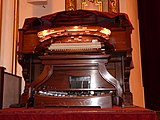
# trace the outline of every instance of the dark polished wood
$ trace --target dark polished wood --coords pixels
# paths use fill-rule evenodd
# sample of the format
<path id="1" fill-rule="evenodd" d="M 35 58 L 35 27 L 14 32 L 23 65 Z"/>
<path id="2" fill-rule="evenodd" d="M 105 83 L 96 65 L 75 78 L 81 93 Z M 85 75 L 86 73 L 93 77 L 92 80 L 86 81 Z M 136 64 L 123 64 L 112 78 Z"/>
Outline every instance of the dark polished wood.
<path id="1" fill-rule="evenodd" d="M 49 96 L 35 95 L 35 102 L 34 104 L 35 108 L 46 108 L 44 107 L 48 108 L 61 107 L 78 107 L 82 108 L 89 107 L 106 108 L 112 108 L 112 99 L 110 95 L 96 96 L 86 96 L 70 97 L 53 97 Z"/>
<path id="2" fill-rule="evenodd" d="M 3 103 L 3 93 L 4 79 L 4 72 L 5 68 L 4 67 L 0 67 L 0 109 L 2 109 Z"/>
<path id="3" fill-rule="evenodd" d="M 45 89 L 46 91 L 50 90 L 55 91 L 71 91 L 76 93 L 82 91 L 95 91 L 100 92 L 102 87 L 104 92 L 105 91 L 115 91 L 117 90 L 120 97 L 122 94 L 122 90 L 117 82 L 117 80 L 115 81 L 110 80 L 111 75 L 107 75 L 110 73 L 104 73 L 104 71 L 107 71 L 105 66 L 108 62 L 110 55 L 94 55 L 90 56 L 86 55 L 69 55 L 65 56 L 59 55 L 50 55 L 48 56 L 41 56 L 40 59 L 42 60 L 42 64 L 44 64 L 44 70 L 38 78 L 31 83 L 31 88 L 34 88 L 34 90 L 41 90 Z M 66 96 L 50 96 L 46 97 L 45 95 L 35 95 L 34 106 L 35 107 L 59 106 L 95 106 L 103 108 L 104 107 L 112 107 L 112 99 L 111 94 L 108 93 L 104 95 L 98 95 L 96 96 L 91 94 L 82 96 L 76 95 L 75 94 Z M 85 90 L 84 90 L 80 88 L 75 89 L 71 88 L 71 84 L 68 79 L 68 78 L 72 76 L 91 76 L 91 82 L 90 87 Z M 93 102 L 96 101 L 97 99 L 97 102 Z M 116 87 L 116 89 L 113 88 Z M 47 70 L 47 75 L 46 73 Z M 114 87 L 112 86 L 115 85 Z"/>
<path id="4" fill-rule="evenodd" d="M 124 106 L 133 106 L 132 95 L 130 91 L 129 78 L 130 74 L 130 70 L 134 66 L 131 66 L 132 59 L 131 36 L 130 36 L 133 28 L 126 14 L 116 13 L 110 13 L 94 11 L 82 10 L 78 10 L 76 11 L 65 11 L 41 17 L 42 18 L 32 18 L 26 19 L 23 28 L 19 30 L 19 45 L 18 58 L 23 70 L 22 72 L 25 82 L 25 88 L 21 98 L 21 104 L 26 104 L 28 100 L 34 98 L 34 94 L 36 97 L 36 99 L 39 103 L 38 99 L 44 100 L 34 93 L 32 92 L 44 90 L 45 86 L 50 87 L 50 90 L 56 90 L 52 88 L 62 91 L 71 90 L 68 77 L 72 76 L 94 76 L 91 80 L 100 91 L 103 87 L 107 91 L 113 92 L 113 94 L 107 94 L 108 98 L 112 97 L 115 100 L 111 101 L 113 105 L 120 105 L 119 102 L 122 101 Z M 54 37 L 50 39 L 40 42 L 37 33 L 40 31 L 47 29 L 63 27 L 69 26 L 98 26 L 107 28 L 111 30 L 110 40 L 106 40 L 98 36 L 87 35 L 93 39 L 97 39 L 103 43 L 104 41 L 105 51 L 101 53 L 66 53 L 58 53 L 58 54 L 46 51 L 47 47 L 55 41 L 59 41 L 63 42 L 66 40 L 66 36 L 64 37 Z M 119 96 L 121 100 L 117 100 Z M 79 89 L 80 92 L 83 89 Z M 47 102 L 47 96 L 45 102 Z"/>

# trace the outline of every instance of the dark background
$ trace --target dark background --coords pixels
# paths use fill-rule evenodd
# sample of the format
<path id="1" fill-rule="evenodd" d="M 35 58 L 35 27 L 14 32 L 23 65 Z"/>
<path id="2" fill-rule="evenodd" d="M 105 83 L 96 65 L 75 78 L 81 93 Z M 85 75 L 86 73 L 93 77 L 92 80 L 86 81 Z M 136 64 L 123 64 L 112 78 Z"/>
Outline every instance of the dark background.
<path id="1" fill-rule="evenodd" d="M 142 72 L 144 89 L 145 99 L 145 104 L 146 108 L 152 109 L 155 110 L 160 110 L 160 0 L 137 0 L 138 6 L 139 23 L 140 29 L 140 40 L 141 50 L 142 68 Z"/>

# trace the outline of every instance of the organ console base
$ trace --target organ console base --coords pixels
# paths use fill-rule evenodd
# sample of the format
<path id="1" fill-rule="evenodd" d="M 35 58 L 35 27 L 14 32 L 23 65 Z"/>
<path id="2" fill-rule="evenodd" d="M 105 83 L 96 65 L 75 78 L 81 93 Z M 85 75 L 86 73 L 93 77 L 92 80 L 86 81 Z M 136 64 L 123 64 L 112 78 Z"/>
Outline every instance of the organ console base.
<path id="1" fill-rule="evenodd" d="M 107 71 L 106 66 L 110 57 L 110 55 L 104 54 L 100 54 L 98 55 L 94 55 L 90 56 L 86 55 L 69 55 L 65 56 L 59 55 L 55 55 L 41 56 L 40 59 L 42 60 L 42 64 L 44 64 L 44 69 L 38 79 L 34 81 L 31 85 L 31 87 L 34 86 L 32 89 L 34 93 L 33 95 L 34 97 L 34 106 L 35 108 L 46 107 L 53 107 L 57 106 L 66 107 L 77 107 L 75 106 L 90 107 L 111 108 L 113 103 L 113 98 L 114 100 L 116 95 L 120 97 L 121 97 L 122 91 L 120 86 L 116 79 Z M 116 100 L 114 104 L 120 104 Z M 111 85 L 113 83 L 115 86 Z M 117 88 L 117 92 L 116 90 L 115 88 Z"/>

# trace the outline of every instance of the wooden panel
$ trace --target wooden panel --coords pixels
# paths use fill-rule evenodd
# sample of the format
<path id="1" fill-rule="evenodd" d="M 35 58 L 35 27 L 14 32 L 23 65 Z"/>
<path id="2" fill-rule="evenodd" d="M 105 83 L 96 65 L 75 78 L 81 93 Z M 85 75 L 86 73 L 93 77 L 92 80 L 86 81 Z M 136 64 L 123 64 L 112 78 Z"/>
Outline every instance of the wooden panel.
<path id="1" fill-rule="evenodd" d="M 24 34 L 23 43 L 23 51 L 29 52 L 33 52 L 35 48 L 36 44 L 37 46 L 39 42 L 38 39 L 37 34 L 33 33 L 29 34 Z"/>
<path id="2" fill-rule="evenodd" d="M 8 73 L 5 72 L 4 75 L 4 81 L 3 96 L 3 108 L 7 108 L 12 104 L 18 104 L 20 100 L 21 86 L 21 77 Z"/>
<path id="3" fill-rule="evenodd" d="M 8 108 L 11 104 L 18 104 L 19 102 L 20 95 L 21 91 L 21 77 L 5 72 L 4 71 L 5 68 L 4 67 L 0 67 L 0 109 L 4 108 Z"/>
<path id="4" fill-rule="evenodd" d="M 117 29 L 116 31 L 112 31 L 112 33 L 110 37 L 110 40 L 109 40 L 112 45 L 114 45 L 115 50 L 117 51 L 121 51 L 130 50 L 131 48 L 130 38 L 130 34 L 128 34 L 128 31 L 124 30 L 118 31 Z"/>
<path id="5" fill-rule="evenodd" d="M 91 76 L 91 80 L 90 87 L 89 89 L 102 88 L 114 88 L 114 87 L 103 79 L 99 73 L 98 70 L 94 69 L 89 69 L 89 67 L 87 67 L 88 69 L 89 70 L 85 69 L 87 70 L 83 69 L 86 67 L 81 68 L 76 66 L 75 68 L 79 68 L 77 70 L 72 67 L 68 67 L 68 69 L 62 69 L 58 70 L 54 69 L 53 76 L 49 79 L 48 79 L 47 83 L 43 84 L 43 86 L 46 86 L 54 88 L 58 87 L 60 89 L 65 89 L 70 88 L 70 84 L 69 77 L 72 76 Z"/>
<path id="6" fill-rule="evenodd" d="M 107 108 L 111 108 L 112 106 L 112 100 L 111 95 L 107 94 L 109 95 L 97 96 L 91 96 L 93 97 L 89 96 L 73 97 L 58 97 L 42 96 L 36 95 L 35 98 L 35 107 L 39 108 L 48 107 L 76 107 L 76 106 L 79 107 L 96 107 Z"/>

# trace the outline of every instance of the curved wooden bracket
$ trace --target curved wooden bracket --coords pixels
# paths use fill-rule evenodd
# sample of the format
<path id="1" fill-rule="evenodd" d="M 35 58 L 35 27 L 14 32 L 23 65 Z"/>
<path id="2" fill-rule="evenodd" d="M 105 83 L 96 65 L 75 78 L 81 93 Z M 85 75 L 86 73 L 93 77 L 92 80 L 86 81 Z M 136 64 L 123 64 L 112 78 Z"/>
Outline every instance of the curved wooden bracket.
<path id="1" fill-rule="evenodd" d="M 105 63 L 98 63 L 98 70 L 100 74 L 104 79 L 105 80 L 110 83 L 117 89 L 117 93 L 119 97 L 122 97 L 122 89 L 120 85 L 120 82 L 116 79 L 108 72 L 106 68 Z"/>
<path id="2" fill-rule="evenodd" d="M 38 78 L 32 82 L 30 86 L 32 88 L 30 89 L 39 87 L 39 85 L 43 84 L 45 81 L 49 79 L 49 76 L 50 78 L 53 73 L 53 66 L 51 65 L 45 65 L 44 68 L 43 72 L 42 72 Z"/>

